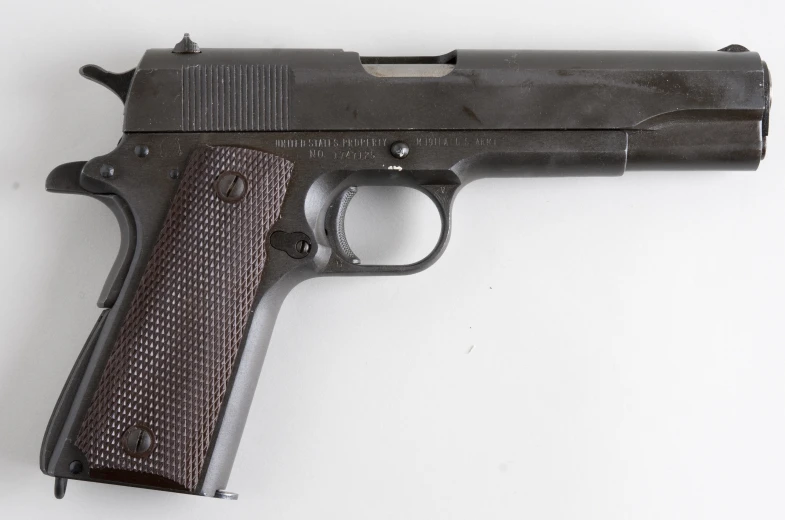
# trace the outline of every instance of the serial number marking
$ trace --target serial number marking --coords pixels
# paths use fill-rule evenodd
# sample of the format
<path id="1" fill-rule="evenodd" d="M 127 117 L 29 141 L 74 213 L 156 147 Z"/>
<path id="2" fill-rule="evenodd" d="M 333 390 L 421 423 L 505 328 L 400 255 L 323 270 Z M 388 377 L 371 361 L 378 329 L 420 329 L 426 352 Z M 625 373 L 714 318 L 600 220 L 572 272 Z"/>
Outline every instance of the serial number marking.
<path id="1" fill-rule="evenodd" d="M 367 150 L 362 151 L 352 150 L 334 150 L 331 157 L 335 160 L 369 160 L 376 159 L 376 155 L 373 151 Z M 327 155 L 323 149 L 309 149 L 308 152 L 309 158 L 314 159 L 321 159 L 326 157 Z"/>
<path id="2" fill-rule="evenodd" d="M 353 151 L 349 150 L 347 151 L 335 151 L 333 158 L 336 160 L 367 160 L 376 159 L 376 156 L 373 151 Z"/>

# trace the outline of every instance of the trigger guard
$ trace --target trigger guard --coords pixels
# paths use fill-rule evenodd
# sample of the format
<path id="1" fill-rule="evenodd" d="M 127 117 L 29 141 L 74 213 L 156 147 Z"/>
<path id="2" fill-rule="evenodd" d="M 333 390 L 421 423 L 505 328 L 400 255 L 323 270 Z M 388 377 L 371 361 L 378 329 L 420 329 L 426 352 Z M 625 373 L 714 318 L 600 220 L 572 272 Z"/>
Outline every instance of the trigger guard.
<path id="1" fill-rule="evenodd" d="M 130 268 L 134 253 L 133 245 L 136 240 L 136 230 L 132 213 L 127 203 L 120 196 L 108 194 L 97 194 L 84 189 L 80 183 L 81 174 L 86 162 L 74 162 L 64 164 L 57 167 L 48 175 L 46 182 L 46 190 L 50 192 L 85 195 L 94 198 L 110 209 L 116 218 L 121 234 L 121 241 L 119 251 L 102 289 L 97 302 L 99 308 L 109 308 L 113 306 L 118 297 Z"/>
<path id="2" fill-rule="evenodd" d="M 347 240 L 345 229 L 345 215 L 352 198 L 357 194 L 357 186 L 350 186 L 341 193 L 333 202 L 328 209 L 325 220 L 325 232 L 334 250 L 347 262 L 358 266 L 362 262 L 352 250 Z"/>
<path id="3" fill-rule="evenodd" d="M 332 251 L 330 260 L 320 273 L 328 275 L 397 275 L 412 274 L 423 270 L 435 263 L 444 251 L 449 240 L 451 225 L 450 219 L 452 203 L 461 186 L 460 181 L 451 170 L 407 172 L 406 176 L 387 177 L 364 174 L 353 175 L 350 179 L 344 178 L 341 186 L 336 188 L 333 193 L 338 193 L 326 209 L 324 215 L 324 233 Z M 360 261 L 349 246 L 344 227 L 344 219 L 347 207 L 357 191 L 357 186 L 402 186 L 414 188 L 427 196 L 436 205 L 441 221 L 441 232 L 436 244 L 431 252 L 419 261 L 404 265 L 388 264 L 360 265 Z"/>

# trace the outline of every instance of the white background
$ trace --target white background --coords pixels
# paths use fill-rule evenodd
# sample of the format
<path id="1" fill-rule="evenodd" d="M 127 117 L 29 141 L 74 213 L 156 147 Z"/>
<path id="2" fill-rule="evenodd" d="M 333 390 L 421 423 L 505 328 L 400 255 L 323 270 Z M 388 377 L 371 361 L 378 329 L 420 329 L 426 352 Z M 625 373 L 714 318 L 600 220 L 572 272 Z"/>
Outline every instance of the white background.
<path id="1" fill-rule="evenodd" d="M 118 72 L 133 68 L 146 48 L 173 46 L 186 30 L 204 47 L 336 47 L 371 55 L 435 55 L 457 48 L 713 50 L 737 42 L 763 54 L 776 81 L 785 75 L 782 9 L 776 1 L 540 2 L 356 2 L 347 0 L 271 2 L 193 1 L 180 3 L 136 2 L 3 2 L 0 17 L 0 115 L 0 518 L 202 518 L 335 519 L 528 518 L 541 519 L 784 518 L 785 496 L 785 241 L 784 108 L 775 94 L 768 157 L 756 173 L 648 172 L 607 179 L 519 179 L 481 181 L 465 189 L 456 201 L 453 238 L 445 255 L 432 269 L 412 277 L 312 280 L 297 287 L 287 299 L 278 320 L 229 488 L 241 495 L 238 503 L 73 481 L 63 502 L 52 498 L 52 480 L 37 469 L 41 437 L 65 379 L 100 311 L 94 305 L 119 244 L 118 228 L 110 212 L 93 200 L 44 193 L 44 178 L 55 165 L 108 153 L 121 135 L 122 106 L 110 92 L 79 77 L 78 67 L 90 62 Z M 411 216 L 393 221 L 358 217 L 361 205 L 350 214 L 353 231 L 385 222 L 392 235 L 385 252 L 422 247 L 430 237 L 417 220 L 429 214 L 410 197 L 393 197 L 397 208 Z M 366 211 L 385 201 L 364 195 Z"/>

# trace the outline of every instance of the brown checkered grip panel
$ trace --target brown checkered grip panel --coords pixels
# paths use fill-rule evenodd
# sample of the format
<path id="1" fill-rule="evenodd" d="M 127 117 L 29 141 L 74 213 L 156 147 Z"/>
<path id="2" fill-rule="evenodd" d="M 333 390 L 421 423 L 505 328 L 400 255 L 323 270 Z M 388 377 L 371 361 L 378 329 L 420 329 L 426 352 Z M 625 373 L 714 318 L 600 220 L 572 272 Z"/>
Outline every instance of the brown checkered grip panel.
<path id="1" fill-rule="evenodd" d="M 137 474 L 145 479 L 165 479 L 193 493 L 201 475 L 262 276 L 266 258 L 265 242 L 272 225 L 277 221 L 294 164 L 280 157 L 251 149 L 228 147 L 203 147 L 194 151 L 184 172 L 158 240 L 127 313 L 75 442 L 88 459 L 91 474 Z M 244 197 L 239 202 L 226 202 L 216 191 L 217 178 L 225 171 L 240 173 L 248 181 Z M 142 449 L 148 439 L 135 437 L 131 441 L 124 435 L 130 427 L 141 425 L 152 433 L 152 447 L 129 455 L 128 442 L 134 442 Z"/>

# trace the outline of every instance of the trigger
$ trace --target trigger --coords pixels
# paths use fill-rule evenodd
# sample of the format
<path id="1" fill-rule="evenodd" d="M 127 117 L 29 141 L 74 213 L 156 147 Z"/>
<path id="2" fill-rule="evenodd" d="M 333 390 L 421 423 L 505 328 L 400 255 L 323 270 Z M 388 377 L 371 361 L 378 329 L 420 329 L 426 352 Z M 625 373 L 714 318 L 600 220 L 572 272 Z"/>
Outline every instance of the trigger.
<path id="1" fill-rule="evenodd" d="M 357 186 L 350 186 L 340 194 L 340 195 L 329 207 L 326 215 L 325 228 L 325 232 L 332 246 L 344 260 L 352 264 L 359 265 L 361 260 L 354 253 L 349 245 L 346 235 L 344 222 L 347 209 L 352 199 L 357 193 Z"/>
<path id="2" fill-rule="evenodd" d="M 101 202 L 109 208 L 116 218 L 121 232 L 121 240 L 120 249 L 99 297 L 97 305 L 101 308 L 109 308 L 114 304 L 119 294 L 129 270 L 134 251 L 133 245 L 136 240 L 136 230 L 130 208 L 122 198 L 116 195 L 106 194 L 97 194 L 84 189 L 80 183 L 81 172 L 87 162 L 73 162 L 58 166 L 47 177 L 45 186 L 47 191 L 57 193 L 77 194 L 89 196 Z"/>

